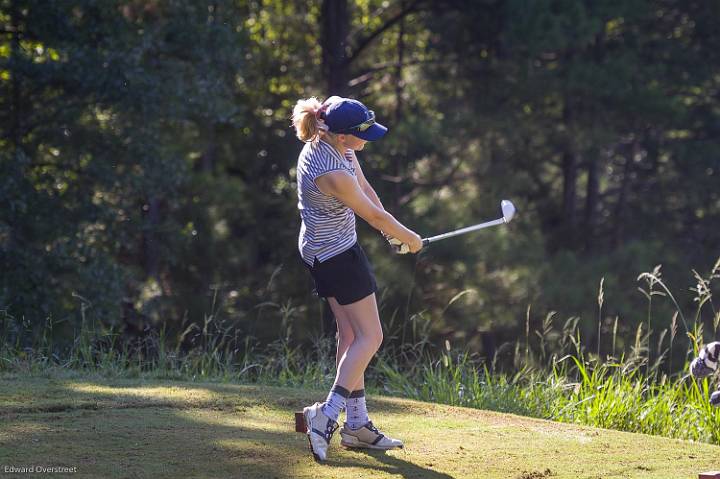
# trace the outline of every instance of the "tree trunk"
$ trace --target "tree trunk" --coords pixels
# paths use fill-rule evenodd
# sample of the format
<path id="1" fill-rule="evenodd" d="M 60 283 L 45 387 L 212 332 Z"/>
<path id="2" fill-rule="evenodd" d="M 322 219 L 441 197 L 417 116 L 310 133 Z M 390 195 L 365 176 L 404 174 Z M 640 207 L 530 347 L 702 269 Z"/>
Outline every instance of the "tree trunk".
<path id="1" fill-rule="evenodd" d="M 402 119 L 403 101 L 403 92 L 404 88 L 403 77 L 403 68 L 405 44 L 404 45 L 405 25 L 405 18 L 403 17 L 399 22 L 399 30 L 397 40 L 397 44 L 398 62 L 396 72 L 396 89 L 395 87 L 396 101 L 395 120 L 397 124 Z M 406 8 L 404 0 L 400 3 L 403 10 Z"/>
<path id="2" fill-rule="evenodd" d="M 598 158 L 592 157 L 588 159 L 587 171 L 588 175 L 587 182 L 585 213 L 584 224 L 585 222 L 585 244 L 587 252 L 592 252 L 594 245 L 594 238 L 596 231 L 599 191 L 599 181 L 598 177 L 599 163 Z"/>
<path id="3" fill-rule="evenodd" d="M 149 198 L 148 202 L 143 208 L 146 218 L 143 236 L 143 249 L 142 254 L 146 278 L 158 278 L 159 274 L 159 253 L 158 240 L 156 234 L 160 221 L 160 200 L 154 196 Z"/>
<path id="4" fill-rule="evenodd" d="M 204 125 L 199 125 L 200 129 L 206 132 L 205 137 L 207 140 L 207 145 L 199 159 L 199 165 L 197 165 L 197 169 L 204 173 L 209 173 L 213 172 L 216 159 L 216 153 L 218 148 L 216 139 L 217 135 L 217 124 L 213 122 L 205 130 Z M 213 2 L 210 6 L 207 20 L 214 28 L 218 21 L 219 12 L 217 2 Z M 209 57 L 212 63 L 216 63 L 216 51 L 211 49 L 209 53 Z M 207 78 L 208 74 L 206 72 L 203 76 Z"/>
<path id="5" fill-rule="evenodd" d="M 577 154 L 574 147 L 572 135 L 572 114 L 565 98 L 566 103 L 563 112 L 563 118 L 566 130 L 565 137 L 563 143 L 562 163 L 563 181 L 563 194 L 562 211 L 563 217 L 561 223 L 561 235 L 560 242 L 565 245 L 571 248 L 575 246 L 576 224 L 576 210 L 578 163 Z"/>
<path id="6" fill-rule="evenodd" d="M 10 5 L 10 21 L 12 32 L 10 59 L 12 94 L 12 110 L 11 129 L 9 137 L 13 144 L 15 151 L 20 147 L 21 140 L 20 129 L 20 101 L 20 82 L 19 78 L 20 52 L 20 38 L 19 15 L 17 2 L 13 0 Z"/>
<path id="7" fill-rule="evenodd" d="M 576 156 L 574 152 L 569 151 L 569 145 L 563 153 L 562 165 L 563 175 L 563 205 L 562 210 L 563 214 L 562 225 L 563 243 L 573 247 L 575 241 L 576 215 L 576 191 L 577 173 L 578 169 Z"/>
<path id="8" fill-rule="evenodd" d="M 395 119 L 395 126 L 401 122 L 403 114 L 403 94 L 404 90 L 403 75 L 403 68 L 405 44 L 404 45 L 405 25 L 405 20 L 403 16 L 399 23 L 399 30 L 397 40 L 398 63 L 396 71 L 396 87 L 395 92 L 396 98 Z M 403 166 L 403 155 L 399 152 L 394 155 L 394 160 L 395 178 L 401 178 Z M 397 180 L 394 184 L 393 209 L 397 210 L 402 193 L 401 188 L 401 183 Z M 401 7 L 404 11 L 406 7 L 405 0 L 402 0 Z"/>
<path id="9" fill-rule="evenodd" d="M 621 182 L 619 190 L 618 199 L 615 209 L 615 222 L 613 230 L 613 247 L 617 248 L 624 242 L 624 222 L 626 217 L 625 213 L 627 200 L 627 192 L 629 187 L 632 164 L 636 155 L 639 154 L 639 145 L 636 138 L 632 144 L 631 151 L 625 157 L 625 161 L 622 174 Z"/>
<path id="10" fill-rule="evenodd" d="M 207 130 L 206 134 L 204 135 L 207 140 L 207 145 L 195 164 L 195 170 L 204 173 L 213 173 L 216 161 L 218 147 L 217 140 L 217 126 L 213 123 Z"/>
<path id="11" fill-rule="evenodd" d="M 321 26 L 322 71 L 327 83 L 327 96 L 336 95 L 345 96 L 347 92 L 348 75 L 347 50 L 347 37 L 349 30 L 349 16 L 347 0 L 324 0 L 321 9 Z M 328 302 L 323 300 L 321 332 L 325 337 L 333 337 L 336 331 L 336 323 Z"/>
<path id="12" fill-rule="evenodd" d="M 327 82 L 328 96 L 333 95 L 345 96 L 347 90 L 348 67 L 347 60 L 347 37 L 349 29 L 349 16 L 347 0 L 323 0 L 321 12 L 321 26 L 322 68 L 323 74 Z"/>

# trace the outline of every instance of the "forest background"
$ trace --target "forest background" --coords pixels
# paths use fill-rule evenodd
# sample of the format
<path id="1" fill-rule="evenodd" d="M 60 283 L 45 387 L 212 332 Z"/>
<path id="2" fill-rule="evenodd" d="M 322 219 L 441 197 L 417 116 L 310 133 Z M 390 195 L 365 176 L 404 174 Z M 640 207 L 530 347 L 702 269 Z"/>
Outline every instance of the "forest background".
<path id="1" fill-rule="evenodd" d="M 129 341 L 160 329 L 192 342 L 181 333 L 213 316 L 233 330 L 237 344 L 256 347 L 276 338 L 280 330 L 299 343 L 332 333 L 332 322 L 298 256 L 295 166 L 302 143 L 295 138 L 288 119 L 298 98 L 339 94 L 363 100 L 391 130 L 384 140 L 368 145 L 360 156 L 364 171 L 390 212 L 424 237 L 499 216 L 499 200 L 511 198 L 520 212 L 511 225 L 434 244 L 418 256 L 394 256 L 380 235 L 359 220 L 359 239 L 373 261 L 380 285 L 379 301 L 388 343 L 416 342 L 420 330 L 430 342 L 462 347 L 482 357 L 502 359 L 509 343 L 544 340 L 527 333 L 542 326 L 546 317 L 573 318 L 585 339 L 603 355 L 635 343 L 639 325 L 649 319 L 647 297 L 637 290 L 639 273 L 654 270 L 673 291 L 679 306 L 691 312 L 704 284 L 696 280 L 712 269 L 719 256 L 720 225 L 720 4 L 711 1 L 647 0 L 484 0 L 286 1 L 92 0 L 78 1 L 2 0 L 0 4 L 0 311 L 3 339 L 17 345 L 49 330 L 58 353 L 72 344 L 85 321 L 99 332 L 112 331 Z M 673 327 L 674 304 L 658 297 L 646 341 L 658 341 L 661 331 Z M 694 320 L 715 332 L 720 314 L 706 308 Z"/>

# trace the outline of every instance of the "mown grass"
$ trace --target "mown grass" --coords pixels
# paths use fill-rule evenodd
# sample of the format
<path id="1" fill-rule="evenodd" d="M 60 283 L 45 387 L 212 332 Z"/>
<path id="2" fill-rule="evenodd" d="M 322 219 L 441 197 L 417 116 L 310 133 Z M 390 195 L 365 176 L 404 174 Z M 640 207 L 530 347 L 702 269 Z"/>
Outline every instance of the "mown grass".
<path id="1" fill-rule="evenodd" d="M 149 379 L 107 379 L 92 373 L 56 370 L 56 375 L 45 378 L 28 378 L 6 372 L 0 380 L 0 466 L 76 467 L 76 477 L 129 478 L 137 477 L 270 478 L 384 478 L 397 477 L 439 479 L 459 478 L 510 479 L 569 478 L 693 478 L 716 463 L 720 447 L 529 418 L 474 409 L 424 403 L 406 399 L 372 396 L 367 401 L 374 421 L 386 431 L 405 440 L 405 449 L 386 452 L 344 450 L 334 438 L 327 463 L 316 464 L 308 451 L 305 436 L 294 432 L 293 411 L 324 396 L 326 391 L 201 381 L 190 382 Z M 27 477 L 21 473 L 7 477 Z"/>
<path id="2" fill-rule="evenodd" d="M 413 317 L 413 337 L 420 338 L 413 344 L 392 343 L 384 349 L 365 378 L 368 391 L 459 406 L 506 412 L 572 423 L 720 444 L 720 410 L 709 406 L 710 380 L 697 381 L 686 374 L 686 362 L 696 354 L 703 337 L 702 311 L 712 313 L 712 336 L 716 335 L 720 319 L 712 297 L 713 282 L 720 278 L 720 259 L 707 276 L 695 273 L 696 312 L 690 322 L 663 281 L 659 267 L 638 277 L 648 302 L 647 319 L 640 325 L 628 351 L 616 351 L 617 318 L 611 336 L 604 339 L 612 344 L 611 354 L 599 357 L 600 345 L 582 344 L 577 318 L 571 318 L 558 325 L 554 313 L 548 314 L 538 331 L 530 331 L 530 309 L 527 318 L 526 337 L 499 350 L 512 350 L 513 373 L 504 372 L 497 367 L 497 357 L 483 362 L 446 344 L 438 349 L 427 340 L 426 321 Z M 69 374 L 91 374 L 106 378 L 128 378 L 218 381 L 328 389 L 334 378 L 334 342 L 327 338 L 317 338 L 312 346 L 295 344 L 291 338 L 293 310 L 288 306 L 275 305 L 283 318 L 279 340 L 259 348 L 211 313 L 200 326 L 190 325 L 177 337 L 171 338 L 163 331 L 150 333 L 137 344 L 120 343 L 113 332 L 102 333 L 89 326 L 83 310 L 82 327 L 71 349 L 59 356 L 51 341 L 52 323 L 35 335 L 31 347 L 23 347 L 22 324 L 11 317 L 0 318 L 0 373 L 52 378 Z M 670 328 L 655 334 L 658 343 L 650 344 L 653 305 L 661 299 L 672 303 L 677 308 Z M 685 366 L 672 373 L 673 351 L 683 349 Z M 601 281 L 598 293 L 598 322 L 602 317 L 604 295 Z M 190 348 L 185 340 L 191 335 L 195 341 Z M 390 330 L 386 337 L 400 334 Z"/>

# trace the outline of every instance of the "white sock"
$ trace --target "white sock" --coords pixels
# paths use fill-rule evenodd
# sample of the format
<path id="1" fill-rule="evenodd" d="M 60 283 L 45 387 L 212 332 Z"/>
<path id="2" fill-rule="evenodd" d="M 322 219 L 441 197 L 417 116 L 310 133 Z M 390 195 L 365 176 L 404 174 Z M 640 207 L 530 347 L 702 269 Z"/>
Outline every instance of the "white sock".
<path id="1" fill-rule="evenodd" d="M 328 395 L 325 402 L 323 404 L 321 409 L 324 414 L 331 419 L 337 422 L 339 416 L 341 411 L 345 406 L 350 392 L 341 386 L 335 384 Z"/>
<path id="2" fill-rule="evenodd" d="M 351 429 L 358 429 L 360 428 L 369 422 L 369 418 L 367 409 L 364 389 L 361 390 L 353 391 L 347 400 L 346 407 L 346 422 Z"/>

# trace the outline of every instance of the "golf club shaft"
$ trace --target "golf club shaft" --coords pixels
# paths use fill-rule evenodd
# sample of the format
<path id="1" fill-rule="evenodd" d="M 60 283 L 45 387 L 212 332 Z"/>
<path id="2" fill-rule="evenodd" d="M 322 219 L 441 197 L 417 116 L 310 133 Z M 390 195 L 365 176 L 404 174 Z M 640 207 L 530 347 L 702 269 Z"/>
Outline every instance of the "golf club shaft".
<path id="1" fill-rule="evenodd" d="M 505 222 L 504 218 L 500 218 L 495 220 L 471 226 L 463 228 L 450 232 L 446 233 L 423 239 L 422 241 L 425 246 L 433 242 L 456 236 L 464 234 L 481 229 L 493 226 L 504 224 Z"/>

